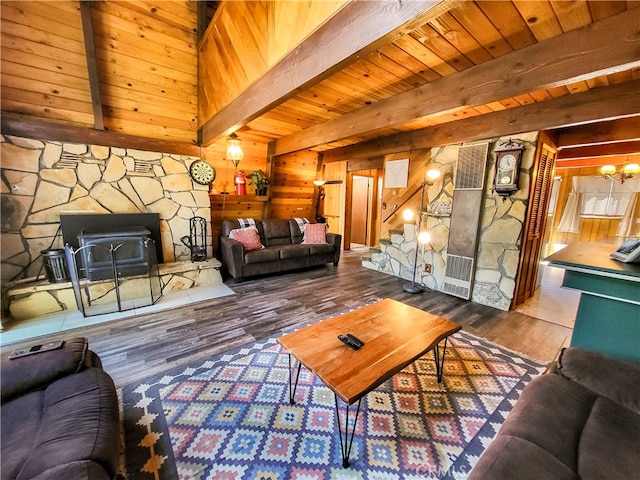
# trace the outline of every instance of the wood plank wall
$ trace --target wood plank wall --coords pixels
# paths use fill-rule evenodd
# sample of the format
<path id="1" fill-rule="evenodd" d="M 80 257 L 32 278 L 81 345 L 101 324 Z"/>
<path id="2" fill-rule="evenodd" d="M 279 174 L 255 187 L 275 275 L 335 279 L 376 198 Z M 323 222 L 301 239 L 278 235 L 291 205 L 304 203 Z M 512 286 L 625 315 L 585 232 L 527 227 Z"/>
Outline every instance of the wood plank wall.
<path id="1" fill-rule="evenodd" d="M 282 218 L 305 217 L 314 222 L 315 202 L 317 198 L 317 189 L 312 181 L 317 178 L 318 154 L 310 151 L 302 151 L 291 154 L 275 157 L 271 163 L 271 185 L 269 189 L 270 201 L 268 212 L 269 218 Z"/>
<path id="2" fill-rule="evenodd" d="M 387 205 L 381 212 L 381 216 L 380 239 L 390 238 L 390 231 L 396 229 L 402 229 L 405 222 L 402 217 L 402 212 L 408 208 L 416 212 L 419 210 L 420 202 L 420 193 L 414 193 L 417 191 L 424 180 L 427 167 L 430 163 L 431 159 L 431 149 L 424 149 L 402 154 L 388 155 L 385 160 L 397 160 L 405 158 L 409 158 L 409 171 L 408 186 L 404 188 L 392 189 L 383 187 L 382 198 L 383 205 Z M 427 200 L 425 193 L 425 203 Z"/>
<path id="3" fill-rule="evenodd" d="M 134 1 L 90 1 L 95 39 L 97 64 L 105 127 L 111 131 L 144 137 L 191 143 L 197 141 L 197 89 L 196 2 L 182 0 L 155 2 L 138 0 Z M 3 1 L 1 11 L 2 65 L 2 111 L 23 115 L 25 119 L 43 120 L 92 128 L 94 121 L 80 11 L 79 1 Z"/>
<path id="4" fill-rule="evenodd" d="M 72 1 L 46 2 L 3 1 L 1 11 L 2 69 L 1 82 L 2 110 L 40 119 L 84 126 L 93 126 L 92 107 L 79 4 Z M 53 20 L 57 28 L 51 28 Z"/>
<path id="5" fill-rule="evenodd" d="M 154 138 L 164 138 L 176 141 L 195 142 L 197 138 L 197 82 L 196 2 L 183 1 L 150 2 L 146 1 L 91 1 L 96 39 L 96 54 L 100 73 L 102 99 L 105 106 L 105 126 L 113 131 Z"/>
<path id="6" fill-rule="evenodd" d="M 199 82 L 200 106 L 199 115 L 201 126 L 225 106 L 244 89 L 263 74 L 310 33 L 338 10 L 347 1 L 337 0 L 318 2 L 278 1 L 222 2 L 199 44 Z"/>
<path id="7" fill-rule="evenodd" d="M 553 220 L 553 225 L 546 226 L 550 232 L 550 244 L 568 244 L 579 241 L 593 242 L 611 244 L 617 244 L 621 243 L 621 239 L 615 235 L 620 222 L 620 219 L 594 218 L 583 218 L 581 222 L 580 233 L 557 232 L 557 228 L 567 202 L 568 196 L 571 191 L 572 181 L 572 176 L 580 176 L 599 175 L 599 171 L 600 167 L 583 167 L 581 168 L 561 168 L 556 170 L 555 175 L 561 178 L 556 214 Z"/>

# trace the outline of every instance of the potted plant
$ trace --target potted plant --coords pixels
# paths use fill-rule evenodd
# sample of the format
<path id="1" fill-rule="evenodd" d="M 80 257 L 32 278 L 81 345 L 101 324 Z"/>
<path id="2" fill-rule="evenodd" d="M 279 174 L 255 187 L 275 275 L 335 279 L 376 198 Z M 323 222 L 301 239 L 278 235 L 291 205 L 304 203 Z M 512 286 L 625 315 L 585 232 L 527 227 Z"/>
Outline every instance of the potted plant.
<path id="1" fill-rule="evenodd" d="M 263 196 L 267 194 L 267 188 L 269 184 L 269 180 L 263 171 L 264 170 L 258 169 L 260 170 L 255 170 L 249 173 L 246 177 L 250 180 L 249 185 L 254 188 L 257 196 Z"/>

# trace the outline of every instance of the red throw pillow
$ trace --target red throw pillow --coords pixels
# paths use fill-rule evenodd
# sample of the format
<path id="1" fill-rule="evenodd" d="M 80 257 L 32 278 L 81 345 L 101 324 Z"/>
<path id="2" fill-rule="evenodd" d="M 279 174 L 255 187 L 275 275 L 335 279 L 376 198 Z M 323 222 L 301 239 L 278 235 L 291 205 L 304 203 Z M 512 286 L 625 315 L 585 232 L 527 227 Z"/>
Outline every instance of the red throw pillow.
<path id="1" fill-rule="evenodd" d="M 303 244 L 328 244 L 326 237 L 327 231 L 327 224 L 323 223 L 318 223 L 314 224 L 307 224 L 305 228 Z"/>
<path id="2" fill-rule="evenodd" d="M 243 244 L 245 251 L 250 251 L 265 248 L 261 243 L 259 235 L 257 230 L 254 226 L 249 228 L 241 229 L 234 229 L 229 233 L 229 237 Z"/>

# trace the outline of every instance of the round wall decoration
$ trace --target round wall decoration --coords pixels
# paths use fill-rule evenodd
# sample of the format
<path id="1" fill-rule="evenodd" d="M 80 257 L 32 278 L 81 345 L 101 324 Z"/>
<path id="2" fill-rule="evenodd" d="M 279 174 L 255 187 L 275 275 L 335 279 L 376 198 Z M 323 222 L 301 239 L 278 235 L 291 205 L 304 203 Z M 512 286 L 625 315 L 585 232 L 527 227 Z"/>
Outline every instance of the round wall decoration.
<path id="1" fill-rule="evenodd" d="M 212 165 L 205 161 L 201 160 L 197 160 L 191 164 L 190 169 L 190 175 L 194 181 L 198 183 L 203 185 L 207 185 L 213 182 L 215 178 L 216 174 L 215 170 Z"/>

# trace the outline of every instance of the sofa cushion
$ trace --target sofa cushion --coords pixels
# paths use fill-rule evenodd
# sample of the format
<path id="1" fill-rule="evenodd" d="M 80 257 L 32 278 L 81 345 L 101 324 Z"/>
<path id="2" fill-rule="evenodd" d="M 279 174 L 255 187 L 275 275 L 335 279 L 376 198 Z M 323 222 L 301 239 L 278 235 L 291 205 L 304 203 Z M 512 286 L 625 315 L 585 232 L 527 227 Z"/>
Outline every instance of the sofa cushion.
<path id="1" fill-rule="evenodd" d="M 120 427 L 117 396 L 112 380 L 104 371 L 94 368 L 89 368 L 59 379 L 42 390 L 36 391 L 3 404 L 1 409 L 2 433 L 1 444 L 2 478 L 31 479 L 67 463 L 91 461 L 106 469 L 110 477 L 115 476 L 120 452 Z M 51 478 L 46 474 L 41 478 Z"/>
<path id="2" fill-rule="evenodd" d="M 303 244 L 327 244 L 326 232 L 327 234 L 327 224 L 321 223 L 317 223 L 315 224 L 310 224 L 306 226 L 304 235 Z"/>
<path id="3" fill-rule="evenodd" d="M 235 229 L 230 231 L 229 237 L 239 242 L 243 245 L 245 252 L 247 252 L 264 248 L 261 242 L 258 234 L 258 230 L 254 227 Z"/>
<path id="4" fill-rule="evenodd" d="M 309 256 L 310 252 L 309 247 L 305 245 L 301 244 L 297 244 L 293 245 L 284 245 L 279 247 L 280 257 L 282 259 L 286 259 L 302 257 Z M 305 266 L 304 264 L 300 266 Z"/>
<path id="5" fill-rule="evenodd" d="M 311 255 L 325 254 L 329 254 L 334 253 L 335 246 L 332 244 L 327 243 L 323 244 L 313 244 L 307 245 L 309 249 Z"/>
<path id="6" fill-rule="evenodd" d="M 262 222 L 265 238 L 265 246 L 269 247 L 271 246 L 292 244 L 291 231 L 289 224 L 289 220 L 263 220 Z"/>
<path id="7" fill-rule="evenodd" d="M 248 264 L 253 263 L 265 262 L 272 261 L 276 261 L 280 259 L 279 247 L 270 247 L 259 250 L 255 250 L 245 253 L 244 258 L 244 263 Z"/>
<path id="8" fill-rule="evenodd" d="M 61 348 L 9 360 L 10 351 L 3 353 L 0 357 L 2 368 L 0 379 L 1 400 L 3 404 L 15 397 L 41 388 L 63 376 L 80 371 L 85 365 L 85 360 L 87 355 L 88 343 L 85 338 L 79 337 L 65 340 Z"/>
<path id="9" fill-rule="evenodd" d="M 558 370 L 560 374 L 598 394 L 622 405 L 640 415 L 640 365 L 612 358 L 597 352 L 582 349 L 570 348 L 562 350 L 558 363 Z M 619 387 L 624 384 L 624 388 Z"/>

